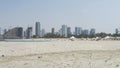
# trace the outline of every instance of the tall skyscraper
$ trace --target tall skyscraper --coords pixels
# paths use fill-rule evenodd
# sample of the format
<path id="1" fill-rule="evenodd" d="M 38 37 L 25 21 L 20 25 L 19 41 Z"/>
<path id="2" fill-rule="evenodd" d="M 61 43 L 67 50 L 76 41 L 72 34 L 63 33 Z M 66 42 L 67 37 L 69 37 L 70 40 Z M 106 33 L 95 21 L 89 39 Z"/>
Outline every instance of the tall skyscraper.
<path id="1" fill-rule="evenodd" d="M 41 29 L 40 22 L 36 22 L 35 27 L 35 33 L 37 37 L 41 37 L 40 36 L 41 32 L 40 34 Z"/>
<path id="2" fill-rule="evenodd" d="M 75 35 L 78 36 L 82 34 L 82 28 L 80 27 L 75 27 Z"/>
<path id="3" fill-rule="evenodd" d="M 67 37 L 67 25 L 62 25 L 62 36 Z"/>
<path id="4" fill-rule="evenodd" d="M 70 27 L 67 27 L 67 35 L 69 38 L 72 34 L 71 29 Z"/>
<path id="5" fill-rule="evenodd" d="M 93 27 L 90 31 L 90 35 L 95 35 L 95 29 Z"/>
<path id="6" fill-rule="evenodd" d="M 32 27 L 28 27 L 26 31 L 26 38 L 32 38 Z"/>
<path id="7" fill-rule="evenodd" d="M 52 34 L 55 34 L 55 28 L 52 28 L 51 31 Z"/>

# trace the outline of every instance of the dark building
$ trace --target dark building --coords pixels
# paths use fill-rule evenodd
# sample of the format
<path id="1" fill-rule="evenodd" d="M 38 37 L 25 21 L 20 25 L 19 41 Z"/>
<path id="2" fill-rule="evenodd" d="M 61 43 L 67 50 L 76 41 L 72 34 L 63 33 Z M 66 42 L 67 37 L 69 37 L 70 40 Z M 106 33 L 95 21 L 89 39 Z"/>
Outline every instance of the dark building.
<path id="1" fill-rule="evenodd" d="M 115 34 L 118 34 L 119 32 L 117 28 L 115 30 Z"/>
<path id="2" fill-rule="evenodd" d="M 23 28 L 21 27 L 16 27 L 12 29 L 10 29 L 4 33 L 3 37 L 6 39 L 18 39 L 23 38 Z"/>
<path id="3" fill-rule="evenodd" d="M 90 30 L 86 29 L 82 31 L 82 34 L 85 35 L 89 35 L 89 31 Z"/>
<path id="4" fill-rule="evenodd" d="M 32 38 L 32 27 L 28 27 L 25 33 L 26 33 L 26 38 Z"/>
<path id="5" fill-rule="evenodd" d="M 52 28 L 51 31 L 52 34 L 55 34 L 55 28 Z"/>
<path id="6" fill-rule="evenodd" d="M 95 35 L 95 29 L 93 27 L 90 31 L 90 35 Z"/>
<path id="7" fill-rule="evenodd" d="M 36 37 L 40 37 L 41 31 L 40 33 L 41 29 L 40 22 L 36 22 L 35 27 L 35 31 Z"/>
<path id="8" fill-rule="evenodd" d="M 71 28 L 69 27 L 67 27 L 67 36 L 70 37 L 72 35 L 71 30 Z"/>

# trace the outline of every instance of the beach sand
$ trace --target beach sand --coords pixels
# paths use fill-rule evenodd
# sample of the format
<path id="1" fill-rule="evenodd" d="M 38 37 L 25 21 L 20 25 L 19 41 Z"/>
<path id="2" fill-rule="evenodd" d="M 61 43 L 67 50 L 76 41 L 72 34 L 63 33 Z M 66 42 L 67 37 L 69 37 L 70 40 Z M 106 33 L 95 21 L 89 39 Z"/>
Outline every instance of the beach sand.
<path id="1" fill-rule="evenodd" d="M 45 42 L 0 42 L 0 68 L 120 68 L 120 41 L 82 41 L 76 40 L 78 41 L 62 40 L 51 40 L 53 41 Z"/>

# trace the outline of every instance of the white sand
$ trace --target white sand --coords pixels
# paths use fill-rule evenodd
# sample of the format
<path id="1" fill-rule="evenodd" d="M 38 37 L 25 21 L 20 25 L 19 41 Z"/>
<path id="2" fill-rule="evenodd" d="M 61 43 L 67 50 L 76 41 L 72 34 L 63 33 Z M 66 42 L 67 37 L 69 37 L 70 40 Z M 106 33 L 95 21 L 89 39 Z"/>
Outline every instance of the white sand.
<path id="1" fill-rule="evenodd" d="M 120 52 L 120 41 L 76 41 L 62 40 L 58 41 L 54 40 L 55 41 L 47 42 L 0 42 L 0 56 L 1 54 L 0 61 L 0 68 L 120 68 L 120 55 L 119 50 Z M 4 55 L 4 57 L 1 56 Z"/>

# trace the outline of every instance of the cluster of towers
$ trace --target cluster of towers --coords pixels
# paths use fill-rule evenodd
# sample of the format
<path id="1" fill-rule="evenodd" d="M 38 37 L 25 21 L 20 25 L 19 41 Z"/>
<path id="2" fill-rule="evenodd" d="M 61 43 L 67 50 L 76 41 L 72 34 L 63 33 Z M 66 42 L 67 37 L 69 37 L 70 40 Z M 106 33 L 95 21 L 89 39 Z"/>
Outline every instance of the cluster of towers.
<path id="1" fill-rule="evenodd" d="M 27 27 L 26 31 L 25 29 L 24 31 L 23 27 L 17 27 L 7 30 L 5 28 L 3 35 L 4 38 L 33 38 L 33 37 L 37 38 L 44 37 L 47 33 L 46 34 L 45 29 L 41 29 L 41 25 L 40 22 L 36 22 L 35 25 L 35 35 L 33 35 L 33 28 L 31 27 Z M 57 31 L 55 31 L 55 28 L 51 28 L 51 32 L 50 33 L 55 35 L 55 34 L 59 35 L 63 37 L 71 37 L 72 35 L 76 36 L 85 35 L 95 35 L 95 29 L 93 28 L 89 30 L 87 29 L 83 29 L 80 27 L 75 27 L 74 31 L 71 30 L 71 27 L 69 27 L 66 25 L 62 25 L 60 29 Z M 0 35 L 1 33 L 1 27 L 0 29 Z"/>
<path id="2" fill-rule="evenodd" d="M 37 38 L 44 37 L 45 33 L 45 29 L 41 29 L 41 26 L 40 22 L 36 22 L 35 25 L 35 35 L 34 36 Z M 33 37 L 33 31 L 32 27 L 28 27 L 26 31 L 24 31 L 24 37 L 27 38 L 32 38 Z"/>
<path id="3" fill-rule="evenodd" d="M 95 35 L 95 29 L 93 27 L 90 31 L 87 29 L 83 29 L 80 27 L 75 27 L 75 28 L 74 32 L 71 31 L 71 27 L 67 27 L 67 25 L 62 25 L 61 29 L 59 30 L 59 34 L 62 36 L 66 37 L 70 37 L 72 35 L 76 36 L 85 35 Z"/>

